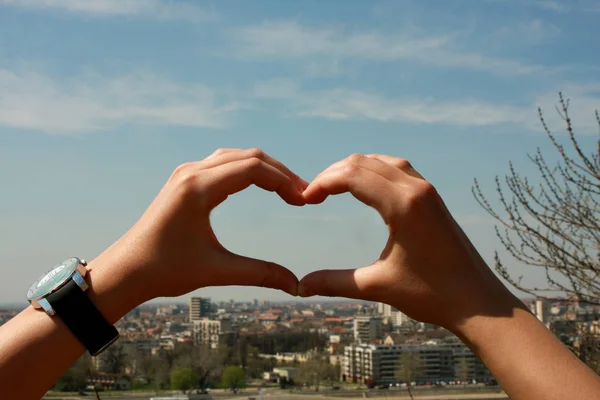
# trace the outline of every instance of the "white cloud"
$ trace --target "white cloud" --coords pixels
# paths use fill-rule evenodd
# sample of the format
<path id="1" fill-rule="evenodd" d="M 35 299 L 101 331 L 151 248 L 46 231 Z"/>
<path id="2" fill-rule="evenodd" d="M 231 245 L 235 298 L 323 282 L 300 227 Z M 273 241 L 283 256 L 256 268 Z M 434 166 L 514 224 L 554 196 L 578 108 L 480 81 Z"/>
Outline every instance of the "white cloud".
<path id="1" fill-rule="evenodd" d="M 291 101 L 297 110 L 296 116 L 332 119 L 366 119 L 384 122 L 401 122 L 450 125 L 459 126 L 483 126 L 512 123 L 517 124 L 524 124 L 535 118 L 535 110 L 534 105 L 530 108 L 488 103 L 480 100 L 459 100 L 439 101 L 431 99 L 406 98 L 400 99 L 388 98 L 378 94 L 340 88 L 320 91 L 307 92 L 301 91 L 295 83 L 282 80 L 266 81 L 255 86 L 255 96 L 261 98 L 270 98 Z"/>
<path id="2" fill-rule="evenodd" d="M 600 83 L 591 83 L 586 85 L 572 84 L 564 84 L 561 90 L 564 96 L 570 102 L 569 113 L 574 129 L 577 134 L 599 134 L 600 128 L 595 118 L 595 110 L 600 111 Z M 542 108 L 545 120 L 550 129 L 555 133 L 562 133 L 566 131 L 566 127 L 565 122 L 555 109 L 559 102 L 559 98 L 557 93 L 547 93 L 536 97 L 536 104 Z"/>
<path id="3" fill-rule="evenodd" d="M 105 130 L 128 124 L 152 124 L 218 128 L 224 126 L 224 114 L 237 109 L 239 104 L 219 102 L 212 90 L 202 85 L 178 83 L 150 73 L 136 73 L 114 77 L 104 76 L 94 72 L 88 72 L 76 77 L 57 79 L 32 70 L 22 69 L 18 71 L 0 68 L 0 125 L 53 133 L 80 133 Z"/>
<path id="4" fill-rule="evenodd" d="M 538 7 L 539 7 L 543 9 L 558 12 L 566 12 L 570 10 L 572 8 L 566 3 L 554 0 L 540 0 L 535 3 Z"/>
<path id="5" fill-rule="evenodd" d="M 418 36 L 400 33 L 386 34 L 371 32 L 348 33 L 341 29 L 331 28 L 320 28 L 302 25 L 294 21 L 274 21 L 241 28 L 232 31 L 236 47 L 235 52 L 239 57 L 249 59 L 295 60 L 320 58 L 321 63 L 325 59 L 359 59 L 371 61 L 392 61 L 407 60 L 422 64 L 444 67 L 456 67 L 487 71 L 500 75 L 515 75 L 532 73 L 547 70 L 544 66 L 525 64 L 517 60 L 492 58 L 479 53 L 457 50 L 455 40 L 457 35 L 449 34 L 434 36 Z"/>
<path id="6" fill-rule="evenodd" d="M 146 0 L 0 0 L 0 5 L 5 5 L 32 10 L 57 10 L 69 12 L 99 16 L 140 16 L 164 19 L 209 20 L 216 18 L 213 11 L 201 9 L 194 2 L 188 1 Z"/>

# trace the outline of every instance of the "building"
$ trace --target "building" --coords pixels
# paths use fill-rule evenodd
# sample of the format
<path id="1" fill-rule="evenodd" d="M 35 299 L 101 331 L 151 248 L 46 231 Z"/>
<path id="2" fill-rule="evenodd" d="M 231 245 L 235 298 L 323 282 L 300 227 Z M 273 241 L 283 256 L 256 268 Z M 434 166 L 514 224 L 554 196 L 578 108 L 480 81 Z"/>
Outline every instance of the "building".
<path id="1" fill-rule="evenodd" d="M 189 318 L 190 322 L 198 320 L 209 317 L 211 310 L 211 302 L 210 298 L 191 297 L 189 304 Z"/>
<path id="2" fill-rule="evenodd" d="M 313 352 L 284 352 L 286 353 L 266 354 L 259 354 L 258 357 L 265 359 L 271 359 L 275 360 L 279 363 L 304 363 L 309 361 L 313 356 Z"/>
<path id="3" fill-rule="evenodd" d="M 384 317 L 391 317 L 392 315 L 392 306 L 388 304 L 382 303 L 378 303 L 378 314 L 382 315 Z"/>
<path id="4" fill-rule="evenodd" d="M 195 344 L 206 345 L 214 349 L 218 347 L 221 335 L 226 334 L 231 332 L 232 326 L 231 321 L 226 319 L 218 320 L 213 320 L 206 318 L 193 321 L 193 339 Z"/>
<path id="5" fill-rule="evenodd" d="M 410 321 L 410 318 L 405 314 L 400 311 L 396 311 L 392 313 L 391 317 L 392 325 L 396 327 L 400 327 L 406 324 Z"/>
<path id="6" fill-rule="evenodd" d="M 535 304 L 535 309 L 534 313 L 539 320 L 546 326 L 551 322 L 549 321 L 551 305 L 549 301 L 540 299 L 536 299 Z"/>
<path id="7" fill-rule="evenodd" d="M 116 374 L 98 373 L 87 378 L 88 385 L 101 390 L 131 390 L 131 383 L 128 377 Z"/>
<path id="8" fill-rule="evenodd" d="M 413 345 L 391 345 L 353 344 L 345 348 L 342 366 L 342 380 L 349 382 L 384 384 L 395 384 L 404 381 L 398 374 L 399 368 L 402 363 L 404 353 L 412 353 L 418 360 L 414 366 L 416 382 L 428 382 L 460 380 L 457 376 L 464 380 L 476 379 L 480 381 L 488 381 L 491 376 L 485 367 L 464 344 L 438 344 L 429 342 L 425 344 Z"/>
<path id="9" fill-rule="evenodd" d="M 354 320 L 354 340 L 359 343 L 370 343 L 374 340 L 379 339 L 383 339 L 383 319 L 381 316 L 357 315 Z"/>

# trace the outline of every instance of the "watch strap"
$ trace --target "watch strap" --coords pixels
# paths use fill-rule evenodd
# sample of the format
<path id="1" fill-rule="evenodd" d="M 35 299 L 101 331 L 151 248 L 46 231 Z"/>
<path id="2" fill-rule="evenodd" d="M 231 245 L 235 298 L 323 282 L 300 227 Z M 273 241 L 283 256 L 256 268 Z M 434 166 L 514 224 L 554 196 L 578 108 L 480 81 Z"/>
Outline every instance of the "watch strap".
<path id="1" fill-rule="evenodd" d="M 65 285 L 55 292 L 46 297 L 47 300 L 58 315 L 77 338 L 86 348 L 92 356 L 99 354 L 119 337 L 117 329 L 106 320 L 81 288 L 77 284 L 72 278 Z"/>

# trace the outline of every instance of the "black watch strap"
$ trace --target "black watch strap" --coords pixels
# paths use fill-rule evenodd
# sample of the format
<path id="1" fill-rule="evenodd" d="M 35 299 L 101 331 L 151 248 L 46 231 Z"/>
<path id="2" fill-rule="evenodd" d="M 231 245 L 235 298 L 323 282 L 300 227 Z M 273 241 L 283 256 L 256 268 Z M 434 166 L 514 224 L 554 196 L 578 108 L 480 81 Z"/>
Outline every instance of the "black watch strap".
<path id="1" fill-rule="evenodd" d="M 81 289 L 74 280 L 70 279 L 65 285 L 55 292 L 47 296 L 47 300 L 58 315 L 77 338 L 86 348 L 92 356 L 96 355 L 100 353 L 117 339 L 119 334 L 115 327 L 108 323 L 85 293 Z"/>

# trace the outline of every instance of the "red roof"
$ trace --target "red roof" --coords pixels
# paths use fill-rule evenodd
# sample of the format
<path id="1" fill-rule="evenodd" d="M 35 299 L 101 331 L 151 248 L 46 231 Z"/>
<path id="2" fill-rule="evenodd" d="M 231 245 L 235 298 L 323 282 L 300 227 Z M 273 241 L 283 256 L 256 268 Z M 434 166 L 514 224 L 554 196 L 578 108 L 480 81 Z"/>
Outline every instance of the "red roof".
<path id="1" fill-rule="evenodd" d="M 258 317 L 258 320 L 263 321 L 278 321 L 280 317 L 277 315 L 262 315 Z"/>

